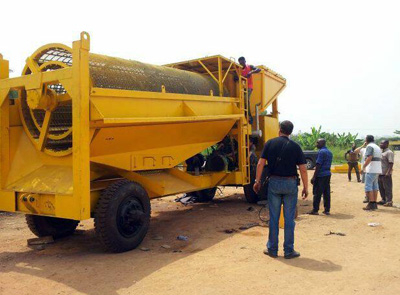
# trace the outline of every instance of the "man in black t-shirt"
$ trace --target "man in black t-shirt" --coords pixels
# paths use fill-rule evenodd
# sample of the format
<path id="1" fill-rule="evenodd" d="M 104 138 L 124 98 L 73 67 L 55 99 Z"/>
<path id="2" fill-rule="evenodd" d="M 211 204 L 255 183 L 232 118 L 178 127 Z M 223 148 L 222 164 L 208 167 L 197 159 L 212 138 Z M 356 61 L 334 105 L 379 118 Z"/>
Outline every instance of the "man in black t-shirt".
<path id="1" fill-rule="evenodd" d="M 257 165 L 257 172 L 254 187 L 254 191 L 258 193 L 261 187 L 261 176 L 266 162 L 268 162 L 268 173 L 269 178 L 268 191 L 268 199 L 270 219 L 269 226 L 269 237 L 267 246 L 263 253 L 274 258 L 277 257 L 278 247 L 279 221 L 282 203 L 285 221 L 284 232 L 284 257 L 287 259 L 299 257 L 300 253 L 294 250 L 294 242 L 295 214 L 298 196 L 297 173 L 297 165 L 299 168 L 303 185 L 302 196 L 305 200 L 308 195 L 308 180 L 305 156 L 300 146 L 296 143 L 290 140 L 288 136 L 292 133 L 294 126 L 290 121 L 282 121 L 280 125 L 279 137 L 269 140 L 265 145 Z"/>

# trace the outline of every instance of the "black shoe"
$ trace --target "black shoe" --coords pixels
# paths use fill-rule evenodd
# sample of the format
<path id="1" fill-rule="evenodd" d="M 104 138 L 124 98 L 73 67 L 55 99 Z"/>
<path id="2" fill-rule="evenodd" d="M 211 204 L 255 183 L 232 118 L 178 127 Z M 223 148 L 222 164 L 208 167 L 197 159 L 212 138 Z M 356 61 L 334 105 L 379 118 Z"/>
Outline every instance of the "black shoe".
<path id="1" fill-rule="evenodd" d="M 300 257 L 300 253 L 296 251 L 295 251 L 291 252 L 292 253 L 286 255 L 285 253 L 284 257 L 286 259 L 291 259 L 295 258 Z"/>
<path id="2" fill-rule="evenodd" d="M 272 258 L 276 258 L 279 256 L 276 254 L 274 254 L 268 251 L 268 249 L 264 249 L 263 252 L 264 254 L 270 256 Z"/>
<path id="3" fill-rule="evenodd" d="M 306 214 L 313 215 L 319 215 L 318 211 L 312 210 Z"/>
<path id="4" fill-rule="evenodd" d="M 382 200 L 376 203 L 379 205 L 385 205 L 386 203 L 386 202 Z"/>
<path id="5" fill-rule="evenodd" d="M 359 178 L 358 183 L 361 183 L 361 180 Z"/>
<path id="6" fill-rule="evenodd" d="M 368 202 L 367 206 L 362 209 L 368 211 L 369 211 L 377 209 L 377 205 L 376 202 Z"/>
<path id="7" fill-rule="evenodd" d="M 321 212 L 326 215 L 330 215 L 330 212 L 325 210 L 326 211 Z"/>

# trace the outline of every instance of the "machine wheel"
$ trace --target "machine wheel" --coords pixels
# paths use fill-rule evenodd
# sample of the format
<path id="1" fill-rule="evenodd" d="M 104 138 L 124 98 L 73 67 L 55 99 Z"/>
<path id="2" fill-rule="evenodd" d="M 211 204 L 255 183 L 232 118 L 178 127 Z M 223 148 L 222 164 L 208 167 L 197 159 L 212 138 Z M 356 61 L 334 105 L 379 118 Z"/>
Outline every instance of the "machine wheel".
<path id="1" fill-rule="evenodd" d="M 244 194 L 246 199 L 248 203 L 257 203 L 260 199 L 259 195 L 253 190 L 253 188 L 255 181 L 257 165 L 257 158 L 254 154 L 250 154 L 250 183 L 246 185 L 243 186 Z"/>
<path id="2" fill-rule="evenodd" d="M 314 168 L 314 161 L 312 159 L 308 158 L 306 158 L 306 166 L 307 170 L 310 170 Z"/>
<path id="3" fill-rule="evenodd" d="M 121 180 L 111 185 L 103 191 L 100 197 L 96 208 L 94 221 L 96 234 L 104 245 L 107 250 L 111 252 L 123 252 L 131 250 L 137 247 L 143 240 L 149 228 L 151 211 L 150 200 L 146 191 L 141 185 L 135 182 L 126 180 Z"/>
<path id="4" fill-rule="evenodd" d="M 41 237 L 47 236 L 51 236 L 55 239 L 60 238 L 67 236 L 72 235 L 79 223 L 79 221 L 69 219 L 49 217 L 44 216 L 30 215 L 26 215 L 26 221 L 29 228 L 36 236 Z"/>
<path id="5" fill-rule="evenodd" d="M 186 195 L 191 196 L 195 196 L 198 202 L 202 203 L 203 202 L 208 202 L 212 200 L 213 200 L 217 190 L 217 187 L 213 187 L 215 188 L 211 188 L 198 191 L 191 192 Z"/>

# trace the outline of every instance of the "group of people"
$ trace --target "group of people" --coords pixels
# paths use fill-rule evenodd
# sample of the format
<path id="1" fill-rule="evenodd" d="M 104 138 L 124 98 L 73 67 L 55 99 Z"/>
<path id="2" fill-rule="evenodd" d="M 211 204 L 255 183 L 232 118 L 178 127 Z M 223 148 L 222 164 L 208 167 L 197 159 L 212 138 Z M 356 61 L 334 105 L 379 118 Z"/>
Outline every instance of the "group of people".
<path id="1" fill-rule="evenodd" d="M 352 147 L 345 155 L 345 158 L 348 162 L 348 178 L 351 182 L 351 173 L 354 168 L 359 182 L 365 183 L 365 191 L 366 193 L 364 202 L 369 204 L 363 209 L 368 210 L 376 210 L 378 205 L 389 207 L 393 207 L 393 189 L 392 176 L 394 161 L 394 153 L 389 148 L 389 140 L 382 140 L 379 147 L 375 144 L 373 135 L 368 135 L 363 145 L 357 148 L 354 143 Z M 361 172 L 361 179 L 358 167 L 358 161 L 360 160 L 362 169 Z M 377 202 L 378 191 L 380 192 L 381 200 Z"/>
<path id="2" fill-rule="evenodd" d="M 298 188 L 301 179 L 303 186 L 301 194 L 303 199 L 308 198 L 308 177 L 305 157 L 300 146 L 289 138 L 294 128 L 293 122 L 283 120 L 280 124 L 279 137 L 269 140 L 265 145 L 257 165 L 256 177 L 253 189 L 257 194 L 260 190 L 262 185 L 267 183 L 268 204 L 270 217 L 268 242 L 264 254 L 274 258 L 278 256 L 279 219 L 282 205 L 285 222 L 284 227 L 284 258 L 289 259 L 299 257 L 300 253 L 294 249 L 294 239 L 295 219 L 298 195 Z M 389 148 L 389 141 L 385 140 L 381 142 L 379 147 L 375 144 L 373 135 L 367 135 L 363 145 L 358 149 L 354 143 L 352 147 L 344 156 L 348 163 L 348 178 L 351 182 L 351 171 L 355 170 L 358 182 L 365 182 L 365 203 L 368 203 L 363 210 L 376 210 L 378 204 L 390 207 L 393 205 L 392 182 L 392 175 L 394 159 L 394 154 Z M 316 167 L 311 182 L 313 186 L 313 208 L 308 214 L 318 215 L 322 197 L 323 199 L 324 209 L 322 213 L 330 216 L 331 202 L 331 190 L 330 186 L 331 176 L 331 168 L 333 157 L 332 153 L 326 146 L 326 140 L 322 138 L 317 141 L 316 146 L 319 150 L 316 162 Z M 261 71 L 260 69 L 246 63 L 245 57 L 240 57 L 238 61 L 242 67 L 242 76 L 247 77 L 248 91 L 247 101 L 249 121 L 252 125 L 252 119 L 250 109 L 250 98 L 253 88 L 252 75 Z M 267 167 L 266 179 L 261 180 L 265 167 Z M 381 201 L 377 202 L 378 191 L 380 191 Z M 361 160 L 361 178 L 359 170 L 359 160 Z M 297 171 L 299 167 L 300 178 Z"/>
<path id="3" fill-rule="evenodd" d="M 268 183 L 268 202 L 270 218 L 269 225 L 269 234 L 267 246 L 263 253 L 274 258 L 278 256 L 278 244 L 279 220 L 282 203 L 285 222 L 284 227 L 284 258 L 289 259 L 299 257 L 300 253 L 294 249 L 295 214 L 298 196 L 298 188 L 301 179 L 303 186 L 301 194 L 304 201 L 308 196 L 308 179 L 305 156 L 300 146 L 289 138 L 294 127 L 291 121 L 282 121 L 280 125 L 279 137 L 269 140 L 265 145 L 258 163 L 255 181 L 253 189 L 258 194 L 263 183 Z M 392 206 L 392 176 L 394 157 L 393 153 L 388 147 L 390 143 L 386 140 L 382 141 L 379 148 L 375 143 L 373 135 L 367 135 L 363 145 L 358 148 L 353 144 L 350 157 L 347 152 L 345 156 L 349 163 L 349 170 L 355 168 L 358 172 L 358 159 L 361 158 L 362 166 L 361 170 L 362 180 L 358 174 L 357 180 L 365 183 L 365 191 L 368 198 L 368 203 L 364 210 L 377 210 L 377 204 L 382 204 L 386 206 Z M 317 141 L 316 145 L 319 150 L 316 162 L 316 167 L 311 180 L 313 187 L 313 208 L 308 214 L 318 215 L 321 200 L 323 196 L 324 209 L 323 214 L 330 215 L 331 203 L 330 186 L 332 161 L 333 157 L 332 153 L 326 146 L 326 140 L 322 138 Z M 261 179 L 265 165 L 267 168 L 266 179 Z M 377 203 L 378 190 L 380 191 L 382 200 Z M 297 171 L 299 167 L 300 178 Z M 351 172 L 348 179 L 351 180 Z M 353 164 L 357 160 L 357 165 Z"/>

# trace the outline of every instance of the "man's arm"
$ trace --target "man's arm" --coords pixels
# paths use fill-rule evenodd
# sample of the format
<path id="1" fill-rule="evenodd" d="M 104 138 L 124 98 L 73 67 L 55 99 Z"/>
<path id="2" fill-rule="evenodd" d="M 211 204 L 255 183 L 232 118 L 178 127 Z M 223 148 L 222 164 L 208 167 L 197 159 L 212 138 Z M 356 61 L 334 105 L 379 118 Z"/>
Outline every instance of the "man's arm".
<path id="1" fill-rule="evenodd" d="M 349 151 L 347 151 L 344 156 L 345 160 L 348 161 L 347 156 L 349 153 Z"/>
<path id="2" fill-rule="evenodd" d="M 389 165 L 388 169 L 386 173 L 386 176 L 390 176 L 392 174 L 394 161 L 394 155 L 393 153 L 389 153 L 388 156 Z"/>
<path id="3" fill-rule="evenodd" d="M 257 68 L 252 65 L 250 65 L 250 67 L 251 71 L 248 73 L 246 77 L 248 78 L 249 77 L 253 74 L 258 73 L 262 70 L 258 68 Z"/>
<path id="4" fill-rule="evenodd" d="M 372 160 L 373 156 L 371 155 L 367 157 L 362 168 L 362 172 L 364 172 L 366 168 L 370 163 Z"/>
<path id="5" fill-rule="evenodd" d="M 314 184 L 316 178 L 320 170 L 321 166 L 325 160 L 325 154 L 321 151 L 319 151 L 317 156 L 316 163 L 316 168 L 313 176 L 311 180 L 311 184 Z"/>
<path id="6" fill-rule="evenodd" d="M 307 168 L 305 164 L 300 164 L 302 165 L 298 165 L 302 182 L 303 183 L 302 198 L 303 200 L 307 198 L 308 196 L 308 179 Z"/>
<path id="7" fill-rule="evenodd" d="M 261 178 L 264 167 L 266 163 L 266 159 L 262 158 L 260 158 L 257 165 L 256 174 L 255 182 L 253 188 L 253 189 L 257 194 L 261 188 Z"/>
<path id="8" fill-rule="evenodd" d="M 314 184 L 316 178 L 318 174 L 321 167 L 321 165 L 322 164 L 318 163 L 317 162 L 314 174 L 311 180 L 311 184 Z"/>
<path id="9" fill-rule="evenodd" d="M 393 166 L 394 163 L 389 163 L 389 165 L 388 169 L 386 173 L 386 176 L 390 176 L 392 174 Z"/>
<path id="10" fill-rule="evenodd" d="M 366 142 L 364 142 L 363 145 L 362 145 L 354 150 L 355 153 L 358 154 L 360 153 L 361 149 L 366 147 Z"/>

